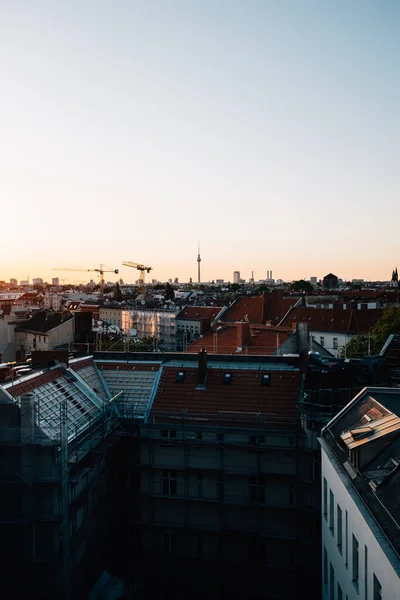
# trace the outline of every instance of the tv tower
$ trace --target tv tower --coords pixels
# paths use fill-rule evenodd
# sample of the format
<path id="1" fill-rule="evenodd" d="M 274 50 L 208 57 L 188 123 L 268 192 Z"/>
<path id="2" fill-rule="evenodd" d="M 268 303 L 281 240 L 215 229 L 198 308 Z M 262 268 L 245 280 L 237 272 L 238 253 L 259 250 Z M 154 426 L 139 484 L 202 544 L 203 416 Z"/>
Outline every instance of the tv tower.
<path id="1" fill-rule="evenodd" d="M 198 281 L 199 285 L 201 283 L 200 266 L 201 261 L 200 252 L 200 246 L 198 241 L 198 255 L 197 259 L 198 267 Z"/>

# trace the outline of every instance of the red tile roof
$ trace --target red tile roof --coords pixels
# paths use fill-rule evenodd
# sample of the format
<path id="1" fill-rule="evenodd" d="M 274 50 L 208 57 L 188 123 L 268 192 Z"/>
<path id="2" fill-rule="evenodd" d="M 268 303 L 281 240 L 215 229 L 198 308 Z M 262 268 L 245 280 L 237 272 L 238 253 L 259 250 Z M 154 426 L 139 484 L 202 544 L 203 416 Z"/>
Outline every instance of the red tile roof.
<path id="1" fill-rule="evenodd" d="M 243 427 L 264 428 L 267 423 L 274 427 L 285 428 L 295 425 L 297 414 L 296 406 L 301 374 L 296 370 L 269 370 L 266 365 L 260 365 L 260 369 L 225 369 L 208 367 L 205 389 L 198 389 L 198 367 L 164 367 L 158 390 L 153 405 L 150 418 L 160 422 L 174 422 L 178 424 L 184 419 L 199 427 L 219 424 Z M 233 374 L 230 385 L 223 385 L 223 377 L 226 372 Z M 271 374 L 270 386 L 262 385 L 262 374 Z M 179 371 L 185 371 L 185 377 L 182 383 L 175 382 Z"/>
<path id="2" fill-rule="evenodd" d="M 288 327 L 296 323 L 307 322 L 310 331 L 318 331 L 355 334 L 364 333 L 370 331 L 382 314 L 382 309 L 372 309 L 352 310 L 316 308 L 310 308 L 301 307 L 297 308 L 293 308 L 280 325 Z"/>
<path id="3" fill-rule="evenodd" d="M 263 325 L 250 325 L 250 339 L 242 345 L 238 340 L 237 323 L 233 324 L 229 323 L 209 331 L 192 343 L 187 350 L 188 353 L 197 353 L 204 347 L 209 354 L 237 354 L 238 347 L 243 348 L 239 353 L 251 355 L 270 356 L 274 354 L 279 346 L 283 344 L 292 333 L 292 328 L 277 328 Z"/>
<path id="4" fill-rule="evenodd" d="M 40 387 L 45 384 L 55 380 L 62 377 L 63 373 L 61 369 L 52 369 L 52 370 L 33 377 L 22 382 L 14 383 L 16 384 L 7 387 L 7 392 L 11 394 L 14 397 L 18 397 L 24 394 Z"/>
<path id="5" fill-rule="evenodd" d="M 189 320 L 214 319 L 222 309 L 222 307 L 198 306 L 186 306 L 176 315 L 176 320 Z"/>
<path id="6" fill-rule="evenodd" d="M 263 293 L 256 297 L 240 297 L 231 305 L 222 317 L 222 321 L 231 322 L 246 320 L 253 324 L 265 324 L 269 322 L 273 325 L 277 325 L 283 318 L 291 307 L 295 306 L 301 299 L 297 296 L 284 298 L 281 291 L 277 291 L 270 294 Z"/>

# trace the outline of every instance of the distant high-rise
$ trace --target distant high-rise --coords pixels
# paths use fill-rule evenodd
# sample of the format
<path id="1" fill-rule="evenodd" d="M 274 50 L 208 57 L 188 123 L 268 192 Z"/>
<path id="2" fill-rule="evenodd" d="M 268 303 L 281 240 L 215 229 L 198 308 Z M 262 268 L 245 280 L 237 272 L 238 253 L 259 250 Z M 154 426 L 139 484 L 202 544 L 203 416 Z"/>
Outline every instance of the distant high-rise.
<path id="1" fill-rule="evenodd" d="M 59 286 L 59 279 L 57 276 L 56 278 L 52 278 L 52 285 L 55 286 Z"/>
<path id="2" fill-rule="evenodd" d="M 200 285 L 201 281 L 201 276 L 200 265 L 201 261 L 200 252 L 200 246 L 198 242 L 198 255 L 197 259 L 198 267 L 198 282 Z"/>
<path id="3" fill-rule="evenodd" d="M 233 282 L 238 284 L 239 282 L 240 284 L 240 272 L 238 271 L 234 271 L 233 276 Z"/>

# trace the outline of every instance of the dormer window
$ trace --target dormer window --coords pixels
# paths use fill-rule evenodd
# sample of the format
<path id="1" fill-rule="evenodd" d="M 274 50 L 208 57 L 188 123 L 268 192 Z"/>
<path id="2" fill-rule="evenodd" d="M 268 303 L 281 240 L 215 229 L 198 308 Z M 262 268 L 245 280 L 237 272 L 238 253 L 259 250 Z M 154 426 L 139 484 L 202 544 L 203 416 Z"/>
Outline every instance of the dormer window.
<path id="1" fill-rule="evenodd" d="M 176 376 L 176 380 L 174 380 L 178 383 L 183 383 L 183 382 L 185 378 L 185 371 L 178 371 L 177 375 Z"/>
<path id="2" fill-rule="evenodd" d="M 262 385 L 265 386 L 270 386 L 271 380 L 271 375 L 269 374 L 263 374 L 262 377 Z"/>
<path id="3" fill-rule="evenodd" d="M 230 373 L 225 373 L 223 377 L 223 384 L 228 385 L 232 384 L 231 383 L 232 378 L 232 374 Z"/>

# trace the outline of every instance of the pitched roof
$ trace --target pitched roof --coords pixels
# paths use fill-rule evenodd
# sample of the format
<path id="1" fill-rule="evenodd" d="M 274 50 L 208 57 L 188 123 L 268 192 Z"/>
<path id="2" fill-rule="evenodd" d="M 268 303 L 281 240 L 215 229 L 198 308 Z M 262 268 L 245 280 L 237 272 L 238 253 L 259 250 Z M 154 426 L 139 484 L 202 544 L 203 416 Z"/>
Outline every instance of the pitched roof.
<path id="1" fill-rule="evenodd" d="M 185 306 L 176 316 L 176 320 L 191 320 L 212 319 L 216 318 L 216 317 L 222 309 L 222 307 L 206 306 Z"/>
<path id="2" fill-rule="evenodd" d="M 187 349 L 187 353 L 197 353 L 204 347 L 209 354 L 238 354 L 238 347 L 243 348 L 239 352 L 250 355 L 272 356 L 280 346 L 285 342 L 292 333 L 292 328 L 277 328 L 263 325 L 250 325 L 250 338 L 246 343 L 242 344 L 238 340 L 238 324 L 227 323 L 207 332 L 201 337 L 195 340 Z"/>
<path id="3" fill-rule="evenodd" d="M 199 427 L 218 424 L 242 427 L 248 426 L 264 428 L 266 423 L 278 428 L 292 427 L 296 420 L 297 413 L 296 409 L 298 392 L 301 376 L 297 369 L 274 371 L 273 365 L 261 364 L 257 369 L 219 368 L 208 367 L 206 385 L 200 390 L 198 384 L 198 365 L 183 368 L 165 366 L 151 411 L 150 418 L 162 422 L 179 422 L 183 419 L 187 419 Z M 262 377 L 265 373 L 271 375 L 270 386 L 262 385 Z M 231 384 L 224 385 L 224 374 L 231 373 Z M 183 383 L 176 382 L 178 372 L 185 372 Z"/>
<path id="4" fill-rule="evenodd" d="M 302 299 L 297 296 L 289 297 L 284 298 L 282 292 L 278 290 L 271 294 L 263 293 L 255 297 L 250 297 L 244 296 L 237 299 L 227 310 L 222 316 L 221 320 L 228 322 L 232 322 L 246 320 L 252 324 L 265 324 L 268 320 L 273 325 L 277 325 L 287 313 L 289 309 L 299 303 Z"/>
<path id="5" fill-rule="evenodd" d="M 73 318 L 71 315 L 62 315 L 64 314 L 53 312 L 39 311 L 34 313 L 31 318 L 15 328 L 15 331 L 25 331 L 41 333 L 50 331 L 61 324 Z"/>
<path id="6" fill-rule="evenodd" d="M 293 323 L 307 322 L 310 331 L 319 331 L 339 333 L 358 334 L 370 331 L 382 314 L 382 309 L 366 309 L 362 310 L 313 308 L 297 307 L 292 309 L 280 325 L 286 327 L 293 325 Z"/>

